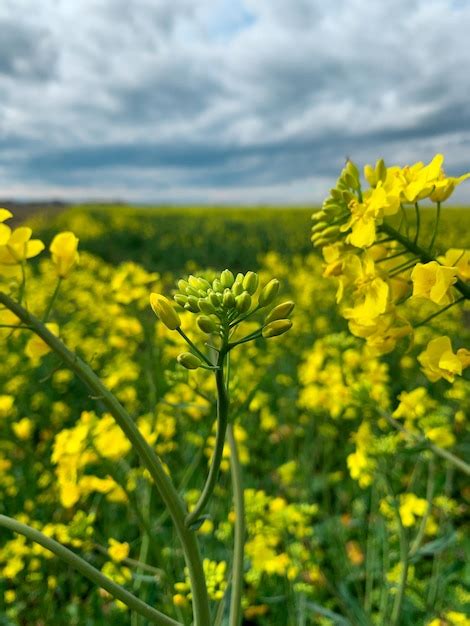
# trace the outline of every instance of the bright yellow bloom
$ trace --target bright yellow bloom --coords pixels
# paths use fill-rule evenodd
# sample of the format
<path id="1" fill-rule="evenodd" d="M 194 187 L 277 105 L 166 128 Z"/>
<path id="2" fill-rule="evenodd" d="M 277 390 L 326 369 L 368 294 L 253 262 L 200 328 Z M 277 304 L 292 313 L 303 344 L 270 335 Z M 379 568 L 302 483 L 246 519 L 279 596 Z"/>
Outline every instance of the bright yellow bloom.
<path id="1" fill-rule="evenodd" d="M 27 343 L 25 347 L 25 354 L 33 361 L 37 361 L 43 356 L 51 351 L 50 347 L 38 336 L 34 334 Z M 59 335 L 59 326 L 55 323 L 47 323 L 46 326 L 51 333 L 57 336 Z"/>
<path id="2" fill-rule="evenodd" d="M 34 428 L 34 424 L 32 420 L 26 417 L 12 424 L 12 428 L 15 434 L 19 439 L 24 440 L 29 439 L 32 433 Z"/>
<path id="3" fill-rule="evenodd" d="M 79 257 L 77 250 L 79 239 L 71 232 L 62 232 L 55 236 L 51 244 L 49 249 L 51 253 L 53 262 L 56 266 L 58 276 L 61 278 L 66 278 L 75 264 L 78 263 Z"/>
<path id="4" fill-rule="evenodd" d="M 108 549 L 108 554 L 114 562 L 121 562 L 128 557 L 130 548 L 129 544 L 127 542 L 121 543 L 111 537 L 108 541 L 109 546 Z"/>
<path id="5" fill-rule="evenodd" d="M 28 227 L 19 227 L 13 231 L 6 243 L 0 247 L 0 264 L 7 265 L 15 265 L 23 261 L 36 256 L 44 249 L 44 245 L 40 240 L 36 239 L 31 240 L 32 230 Z"/>
<path id="6" fill-rule="evenodd" d="M 436 202 L 443 202 L 448 199 L 458 185 L 470 177 L 470 173 L 465 174 L 459 177 L 446 177 L 442 170 L 440 178 L 435 183 L 434 189 L 430 195 L 431 201 Z"/>
<path id="7" fill-rule="evenodd" d="M 0 246 L 5 245 L 10 238 L 11 234 L 11 230 L 9 226 L 2 223 L 13 216 L 11 212 L 4 208 L 0 208 Z"/>
<path id="8" fill-rule="evenodd" d="M 425 264 L 418 263 L 413 270 L 411 275 L 411 279 L 413 283 L 413 297 L 421 297 L 426 298 L 439 305 L 445 305 L 451 303 L 453 299 L 450 288 L 456 281 L 457 268 L 453 267 L 449 267 L 441 265 L 434 260 Z"/>
<path id="9" fill-rule="evenodd" d="M 354 303 L 353 307 L 346 307 L 343 311 L 344 317 L 357 323 L 363 325 L 371 325 L 377 317 L 385 312 L 387 308 L 389 299 L 389 285 L 377 274 L 374 262 L 371 256 L 365 254 L 362 259 L 356 256 L 351 256 L 345 268 L 344 277 L 347 280 L 340 278 L 343 284 L 354 283 L 354 291 L 353 295 Z"/>
<path id="10" fill-rule="evenodd" d="M 442 174 L 442 166 L 444 159 L 443 155 L 437 154 L 430 163 L 426 166 L 421 162 L 416 163 L 412 166 L 408 166 L 402 169 L 402 174 L 405 182 L 403 190 L 403 194 L 406 201 L 411 202 L 416 202 L 429 196 L 434 189 L 439 178 Z"/>
<path id="11" fill-rule="evenodd" d="M 454 381 L 455 375 L 461 375 L 464 368 L 470 366 L 470 351 L 463 349 L 458 350 L 457 355 L 453 352 L 450 337 L 444 336 L 431 340 L 428 344 L 426 350 L 418 356 L 418 361 L 421 363 L 423 371 L 428 378 L 433 382 L 443 378 L 450 382 Z"/>
<path id="12" fill-rule="evenodd" d="M 402 522 L 405 527 L 410 527 L 414 525 L 416 521 L 416 517 L 422 517 L 426 514 L 428 507 L 428 503 L 426 499 L 420 498 L 413 493 L 401 494 L 399 509 L 400 515 Z"/>
<path id="13" fill-rule="evenodd" d="M 456 268 L 458 277 L 465 281 L 470 281 L 470 250 L 452 248 L 446 251 L 445 256 L 438 257 L 438 260 L 442 265 Z"/>

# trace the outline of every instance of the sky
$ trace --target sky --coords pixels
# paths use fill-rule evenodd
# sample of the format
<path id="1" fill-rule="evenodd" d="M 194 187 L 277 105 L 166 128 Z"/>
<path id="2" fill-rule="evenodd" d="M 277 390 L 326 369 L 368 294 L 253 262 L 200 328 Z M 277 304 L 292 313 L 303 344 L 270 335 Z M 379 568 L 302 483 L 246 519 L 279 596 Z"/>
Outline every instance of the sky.
<path id="1" fill-rule="evenodd" d="M 470 0 L 332 0 L 43 0 L 0 0 L 0 199 L 120 200 L 143 203 L 314 204 L 327 194 L 348 156 L 361 166 L 383 156 L 389 165 L 430 160 L 436 152 L 444 152 L 447 171 L 454 176 L 470 170 Z M 455 201 L 470 203 L 470 185 L 460 187 Z"/>

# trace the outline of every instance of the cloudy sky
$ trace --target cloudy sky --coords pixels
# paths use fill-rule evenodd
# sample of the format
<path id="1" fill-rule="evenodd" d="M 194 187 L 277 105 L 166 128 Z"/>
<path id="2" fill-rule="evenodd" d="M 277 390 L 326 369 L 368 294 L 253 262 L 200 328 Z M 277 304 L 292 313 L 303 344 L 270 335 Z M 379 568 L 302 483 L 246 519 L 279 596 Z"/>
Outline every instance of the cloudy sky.
<path id="1" fill-rule="evenodd" d="M 390 164 L 430 159 L 437 150 L 445 153 L 448 172 L 459 174 L 470 169 L 470 0 L 335 0 L 329 3 L 322 0 L 0 0 L 0 197 L 90 199 L 119 198 L 138 202 L 311 203 L 322 199 L 348 155 L 362 165 L 383 155 Z M 470 183 L 457 199 L 470 202 Z"/>

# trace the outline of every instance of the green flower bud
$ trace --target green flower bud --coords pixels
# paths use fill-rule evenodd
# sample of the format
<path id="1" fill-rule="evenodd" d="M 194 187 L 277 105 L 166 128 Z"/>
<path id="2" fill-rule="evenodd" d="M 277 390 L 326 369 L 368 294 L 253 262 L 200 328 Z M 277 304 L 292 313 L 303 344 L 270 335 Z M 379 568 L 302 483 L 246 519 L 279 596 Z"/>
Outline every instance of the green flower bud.
<path id="1" fill-rule="evenodd" d="M 173 307 L 170 301 L 163 295 L 155 293 L 151 293 L 150 298 L 150 303 L 153 310 L 156 315 L 165 326 L 171 330 L 175 330 L 181 326 L 180 317 Z"/>
<path id="2" fill-rule="evenodd" d="M 221 293 L 224 291 L 224 287 L 222 285 L 221 281 L 218 279 L 214 279 L 212 286 L 215 292 L 217 293 Z"/>
<path id="3" fill-rule="evenodd" d="M 337 236 L 340 232 L 340 227 L 338 226 L 331 226 L 327 228 L 321 233 L 324 237 L 332 238 Z"/>
<path id="4" fill-rule="evenodd" d="M 216 308 L 209 299 L 205 298 L 202 298 L 198 300 L 198 304 L 200 311 L 208 315 L 214 314 L 216 312 Z"/>
<path id="5" fill-rule="evenodd" d="M 188 279 L 189 284 L 194 288 L 199 291 L 204 291 L 204 293 L 211 287 L 210 283 L 208 281 L 201 277 L 196 277 L 192 275 L 190 275 Z"/>
<path id="6" fill-rule="evenodd" d="M 342 199 L 342 193 L 338 189 L 334 188 L 330 190 L 331 198 L 336 201 L 341 201 Z"/>
<path id="7" fill-rule="evenodd" d="M 218 328 L 214 320 L 207 316 L 201 314 L 196 321 L 198 326 L 203 333 L 210 334 L 216 332 Z"/>
<path id="8" fill-rule="evenodd" d="M 365 165 L 364 168 L 364 175 L 367 181 L 370 185 L 372 187 L 376 187 L 378 181 L 376 173 L 374 169 L 369 165 Z"/>
<path id="9" fill-rule="evenodd" d="M 244 291 L 243 285 L 242 281 L 240 281 L 236 280 L 231 289 L 233 294 L 236 296 L 237 296 L 241 295 Z"/>
<path id="10" fill-rule="evenodd" d="M 174 295 L 174 299 L 176 303 L 182 307 L 184 307 L 187 302 L 188 297 L 180 293 L 178 293 Z"/>
<path id="11" fill-rule="evenodd" d="M 185 352 L 177 355 L 177 362 L 181 365 L 187 369 L 192 370 L 199 368 L 201 364 L 201 360 L 193 354 L 189 352 Z"/>
<path id="12" fill-rule="evenodd" d="M 313 235 L 314 234 L 323 231 L 323 229 L 327 227 L 328 225 L 328 223 L 324 221 L 321 221 L 314 225 L 311 230 Z"/>
<path id="13" fill-rule="evenodd" d="M 209 294 L 209 299 L 211 304 L 216 308 L 221 306 L 222 301 L 221 294 L 220 294 L 213 292 Z"/>
<path id="14" fill-rule="evenodd" d="M 346 166 L 346 169 L 349 174 L 358 182 L 360 178 L 360 174 L 358 169 L 354 163 L 350 160 L 348 159 Z"/>
<path id="15" fill-rule="evenodd" d="M 262 336 L 265 338 L 269 338 L 281 335 L 288 331 L 292 326 L 292 321 L 288 319 L 279 319 L 271 322 L 264 326 L 262 330 Z"/>
<path id="16" fill-rule="evenodd" d="M 235 279 L 233 274 L 230 270 L 226 269 L 221 273 L 220 280 L 221 283 L 224 288 L 230 288 L 233 284 Z"/>
<path id="17" fill-rule="evenodd" d="M 224 308 L 230 309 L 235 307 L 235 298 L 232 292 L 228 289 L 227 288 L 224 292 L 223 297 L 223 304 Z"/>
<path id="18" fill-rule="evenodd" d="M 247 312 L 251 306 L 251 298 L 250 294 L 246 291 L 236 297 L 236 308 L 238 312 L 242 314 Z"/>
<path id="19" fill-rule="evenodd" d="M 178 287 L 178 289 L 184 294 L 186 294 L 186 290 L 188 289 L 189 285 L 190 284 L 186 281 L 182 279 L 181 279 L 177 281 Z"/>
<path id="20" fill-rule="evenodd" d="M 347 171 L 344 177 L 344 180 L 346 184 L 349 188 L 356 189 L 358 185 L 358 181 L 348 172 Z"/>
<path id="21" fill-rule="evenodd" d="M 375 172 L 377 179 L 378 180 L 384 182 L 386 178 L 387 173 L 387 169 L 385 165 L 384 161 L 382 158 L 377 161 L 375 168 Z"/>
<path id="22" fill-rule="evenodd" d="M 259 297 L 259 306 L 264 307 L 271 303 L 275 298 L 279 290 L 280 284 L 277 279 L 272 279 L 263 289 Z"/>
<path id="23" fill-rule="evenodd" d="M 293 310 L 295 305 L 293 301 L 287 301 L 280 304 L 273 308 L 271 312 L 267 316 L 265 320 L 265 324 L 269 324 L 271 322 L 276 320 L 285 319 L 289 317 Z"/>
<path id="24" fill-rule="evenodd" d="M 244 277 L 243 282 L 243 286 L 246 291 L 251 295 L 255 293 L 258 287 L 259 279 L 258 274 L 254 273 L 256 272 L 248 271 Z"/>
<path id="25" fill-rule="evenodd" d="M 199 312 L 198 297 L 197 299 L 194 295 L 189 295 L 186 303 L 185 308 L 186 309 L 194 313 L 195 313 Z"/>

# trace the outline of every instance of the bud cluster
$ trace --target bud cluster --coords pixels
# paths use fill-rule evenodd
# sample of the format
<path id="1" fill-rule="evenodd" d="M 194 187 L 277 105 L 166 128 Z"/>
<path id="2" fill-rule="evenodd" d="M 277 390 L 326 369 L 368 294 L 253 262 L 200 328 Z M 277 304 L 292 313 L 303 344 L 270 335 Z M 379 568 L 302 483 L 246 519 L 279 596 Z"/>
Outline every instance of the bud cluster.
<path id="1" fill-rule="evenodd" d="M 259 276 L 254 271 L 235 275 L 227 269 L 210 281 L 203 277 L 191 275 L 185 280 L 178 280 L 178 290 L 174 296 L 174 301 L 185 310 L 197 315 L 196 324 L 203 333 L 217 336 L 223 350 L 227 351 L 240 343 L 260 337 L 269 338 L 283 334 L 291 328 L 292 323 L 289 317 L 294 307 L 294 303 L 290 301 L 277 305 L 268 312 L 260 328 L 249 335 L 236 342 L 231 341 L 237 326 L 253 314 L 271 305 L 278 294 L 280 283 L 275 277 L 262 287 L 259 284 Z M 151 294 L 150 299 L 152 307 L 157 316 L 170 330 L 177 330 L 182 336 L 180 317 L 169 300 L 160 294 Z M 195 369 L 201 365 L 200 359 L 202 355 L 198 349 L 198 357 L 190 353 L 183 353 L 178 358 L 178 362 L 188 369 Z"/>
<path id="2" fill-rule="evenodd" d="M 320 211 L 316 211 L 312 216 L 313 223 L 311 240 L 314 246 L 321 248 L 335 242 L 339 237 L 341 231 L 341 227 L 347 222 L 350 217 L 350 213 L 349 206 L 352 200 L 356 200 L 361 191 L 360 174 L 358 169 L 354 163 L 348 160 L 339 177 L 334 188 L 330 189 L 330 194 L 323 203 Z M 386 173 L 385 166 L 383 166 L 385 174 Z"/>

